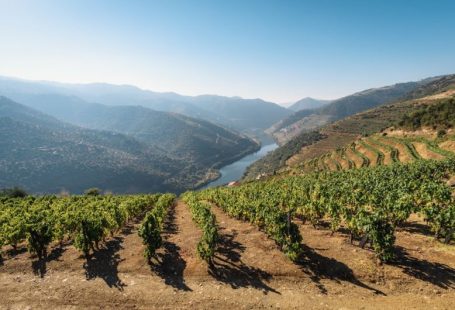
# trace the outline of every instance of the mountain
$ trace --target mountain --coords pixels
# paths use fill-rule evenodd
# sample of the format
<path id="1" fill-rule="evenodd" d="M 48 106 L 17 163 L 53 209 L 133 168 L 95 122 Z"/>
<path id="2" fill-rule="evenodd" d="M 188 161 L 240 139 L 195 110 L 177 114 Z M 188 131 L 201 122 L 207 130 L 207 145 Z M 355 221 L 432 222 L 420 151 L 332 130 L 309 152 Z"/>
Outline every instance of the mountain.
<path id="1" fill-rule="evenodd" d="M 257 143 L 244 135 L 203 120 L 191 118 L 180 114 L 156 111 L 140 106 L 108 106 L 101 104 L 87 102 L 77 97 L 54 94 L 29 94 L 15 94 L 15 99 L 40 111 L 46 113 L 66 122 L 87 128 L 112 131 L 126 134 L 135 138 L 178 159 L 194 163 L 200 166 L 217 168 L 223 165 L 254 151 L 258 148 Z"/>
<path id="2" fill-rule="evenodd" d="M 417 82 L 400 83 L 379 88 L 368 89 L 333 101 L 323 107 L 311 110 L 301 110 L 278 122 L 268 129 L 267 133 L 271 134 L 280 144 L 283 144 L 305 131 L 311 131 L 331 122 L 375 107 L 384 104 L 402 99 L 420 86 L 430 83 L 433 79 L 427 79 Z"/>
<path id="3" fill-rule="evenodd" d="M 147 191 L 153 191 L 161 189 L 174 190 L 183 190 L 171 180 L 167 181 L 178 169 L 171 169 L 175 164 L 173 160 L 143 144 L 124 135 L 107 132 L 83 129 L 60 122 L 53 118 L 12 101 L 4 97 L 0 97 L 0 176 L 0 187 L 8 187 L 14 185 L 20 185 L 32 192 L 58 192 L 62 190 L 68 190 L 72 192 L 80 192 L 89 187 L 97 186 L 105 189 L 122 192 Z"/>
<path id="4" fill-rule="evenodd" d="M 301 131 L 281 146 L 260 160 L 252 164 L 247 170 L 244 178 L 249 181 L 261 175 L 269 175 L 274 174 L 288 166 L 295 166 L 346 146 L 360 138 L 378 132 L 400 122 L 409 126 L 413 122 L 433 124 L 434 120 L 439 120 L 451 114 L 450 103 L 441 106 L 442 111 L 437 112 L 429 108 L 425 108 L 425 117 L 422 116 L 422 105 L 429 104 L 455 96 L 455 74 L 421 80 L 416 88 L 411 84 L 397 84 L 399 88 L 391 87 L 365 91 L 336 101 L 322 109 L 310 113 L 322 113 L 322 111 L 346 111 L 348 107 L 355 107 L 361 101 L 356 97 L 372 99 L 366 103 L 372 104 L 380 94 L 389 94 L 385 97 L 390 100 L 402 92 L 398 90 L 411 89 L 408 93 L 400 95 L 403 99 L 390 102 L 334 121 L 327 120 L 326 125 L 321 125 L 310 130 Z M 336 103 L 334 107 L 329 107 L 334 103 Z M 345 108 L 340 108 L 345 104 Z"/>
<path id="5" fill-rule="evenodd" d="M 406 163 L 420 159 L 428 159 L 439 160 L 454 156 L 455 150 L 454 138 L 452 129 L 455 124 L 455 82 L 452 89 L 443 90 L 423 97 L 411 99 L 377 108 L 357 114 L 333 124 L 329 128 L 325 128 L 326 138 L 304 147 L 286 162 L 286 168 L 281 170 L 284 173 L 298 174 L 324 170 L 336 170 L 385 165 L 399 162 Z M 351 133 L 350 141 L 343 145 L 339 143 L 341 135 L 345 135 Z M 321 145 L 332 146 L 321 152 Z"/>
<path id="6" fill-rule="evenodd" d="M 159 93 L 140 89 L 136 87 L 127 85 L 115 85 L 99 83 L 87 84 L 68 84 L 52 82 L 32 81 L 22 80 L 4 77 L 0 77 L 0 93 L 21 102 L 21 96 L 28 95 L 63 95 L 69 97 L 76 97 L 87 102 L 93 102 L 113 106 L 122 106 L 129 105 L 146 107 L 159 111 L 178 113 L 191 117 L 203 119 L 240 131 L 260 134 L 274 123 L 291 114 L 289 110 L 274 103 L 264 101 L 260 99 L 243 99 L 239 97 L 227 97 L 210 95 L 194 96 L 184 96 L 174 93 Z"/>
<path id="7" fill-rule="evenodd" d="M 104 121 L 95 127 L 106 128 L 118 127 L 127 133 L 82 128 L 62 122 L 52 117 L 15 102 L 5 97 L 0 97 L 1 152 L 0 157 L 0 187 L 19 185 L 33 192 L 58 192 L 62 189 L 78 193 L 89 187 L 95 186 L 117 192 L 142 192 L 165 191 L 179 192 L 196 187 L 204 182 L 216 177 L 217 173 L 214 169 L 258 148 L 258 144 L 248 138 L 229 131 L 207 122 L 195 120 L 179 115 L 154 111 L 141 107 L 108 107 L 97 104 L 87 104 L 85 112 L 82 108 L 74 114 L 82 117 L 92 115 L 86 122 Z M 147 135 L 148 128 L 154 137 L 159 137 L 160 141 Z M 136 121 L 139 116 L 143 116 L 143 124 Z M 126 126 L 131 119 L 135 120 L 131 127 Z M 163 123 L 168 127 L 156 131 Z M 168 122 L 173 122 L 174 127 L 170 128 Z M 68 109 L 67 115 L 75 110 Z M 181 140 L 174 138 L 180 134 Z M 154 124 L 159 119 L 162 123 Z"/>
<path id="8" fill-rule="evenodd" d="M 289 109 L 296 112 L 302 110 L 311 110 L 319 108 L 330 103 L 332 101 L 330 100 L 325 100 L 315 99 L 310 97 L 306 97 L 296 102 L 287 108 Z"/>

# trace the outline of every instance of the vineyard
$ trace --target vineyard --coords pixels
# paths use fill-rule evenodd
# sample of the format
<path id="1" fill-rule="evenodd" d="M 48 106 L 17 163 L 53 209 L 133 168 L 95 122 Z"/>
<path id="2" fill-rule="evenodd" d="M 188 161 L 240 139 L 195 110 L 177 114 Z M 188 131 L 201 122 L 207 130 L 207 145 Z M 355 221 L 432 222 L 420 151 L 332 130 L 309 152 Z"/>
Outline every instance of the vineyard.
<path id="1" fill-rule="evenodd" d="M 233 188 L 219 188 L 207 190 L 199 193 L 199 199 L 209 201 L 219 206 L 231 216 L 254 223 L 266 232 L 292 260 L 298 260 L 301 237 L 292 219 L 297 218 L 304 222 L 309 221 L 315 228 L 325 221 L 329 222 L 330 229 L 335 233 L 343 224 L 349 232 L 351 243 L 357 239 L 362 248 L 369 242 L 380 260 L 386 262 L 393 259 L 395 237 L 394 232 L 396 227 L 404 223 L 414 212 L 423 216 L 437 239 L 442 238 L 447 245 L 455 237 L 455 200 L 452 196 L 452 190 L 446 183 L 447 177 L 455 172 L 455 160 L 449 159 L 442 161 L 419 161 L 406 165 L 397 163 L 392 165 L 335 172 L 315 173 L 306 175 L 252 183 Z"/>
<path id="2" fill-rule="evenodd" d="M 347 146 L 314 158 L 299 163 L 290 169 L 292 174 L 296 174 L 327 170 L 334 171 L 364 167 L 372 167 L 401 162 L 406 163 L 421 159 L 434 159 L 438 160 L 453 157 L 455 150 L 450 142 L 454 140 L 454 136 L 450 135 L 441 138 L 422 135 L 409 135 L 392 132 L 381 133 L 362 138 L 351 143 Z"/>
<path id="3" fill-rule="evenodd" d="M 324 303 L 330 308 L 348 304 L 354 309 L 367 300 L 373 304 L 383 305 L 385 295 L 392 301 L 405 305 L 410 301 L 420 300 L 424 308 L 430 304 L 448 308 L 455 286 L 455 271 L 453 245 L 455 237 L 455 199 L 447 182 L 455 172 L 455 160 L 447 152 L 447 141 L 433 145 L 421 139 L 407 139 L 407 149 L 402 138 L 381 136 L 365 137 L 356 147 L 325 156 L 323 170 L 292 176 L 278 176 L 233 187 L 221 187 L 183 194 L 178 200 L 173 194 L 135 195 L 101 195 L 94 193 L 78 196 L 27 196 L 23 198 L 1 198 L 0 237 L 3 253 L 0 269 L 1 294 L 8 297 L 5 301 L 6 305 L 39 305 L 116 308 L 121 307 L 202 307 L 209 305 L 221 308 L 236 307 L 247 304 L 251 307 L 273 306 L 279 304 L 286 308 L 304 305 L 317 308 Z M 400 149 L 421 154 L 421 144 L 442 156 L 437 160 L 416 159 L 404 164 L 400 159 Z M 355 169 L 357 163 L 349 155 L 362 153 L 370 162 Z M 36 274 L 27 272 L 38 263 L 45 266 Z M 61 282 L 72 281 L 71 294 Z M 101 300 L 90 299 L 94 291 Z M 384 156 L 379 156 L 377 150 L 384 150 Z M 350 158 L 342 164 L 340 158 Z"/>
<path id="4" fill-rule="evenodd" d="M 72 196 L 59 198 L 55 196 L 16 198 L 3 198 L 0 202 L 0 246 L 10 246 L 16 250 L 18 245 L 25 241 L 30 252 L 36 254 L 40 260 L 46 257 L 49 244 L 54 241 L 61 244 L 65 241 L 71 240 L 75 248 L 79 250 L 88 258 L 91 253 L 99 249 L 99 244 L 108 236 L 112 236 L 116 233 L 129 221 L 147 211 L 156 203 L 157 207 L 146 215 L 144 227 L 153 216 L 155 210 L 160 210 L 160 217 L 164 217 L 165 211 L 161 211 L 170 205 L 175 197 L 170 195 L 104 196 L 84 195 L 86 196 Z M 148 244 L 152 244 L 157 241 L 152 238 L 143 232 Z M 155 224 L 162 224 L 156 220 Z M 159 238 L 159 234 L 155 237 Z"/>

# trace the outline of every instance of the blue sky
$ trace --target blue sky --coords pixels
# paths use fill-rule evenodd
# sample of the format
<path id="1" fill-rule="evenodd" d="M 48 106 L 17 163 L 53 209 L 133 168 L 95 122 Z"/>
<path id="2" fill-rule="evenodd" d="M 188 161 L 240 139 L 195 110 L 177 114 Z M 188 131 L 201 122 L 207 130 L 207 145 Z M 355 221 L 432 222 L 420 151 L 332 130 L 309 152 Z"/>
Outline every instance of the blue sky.
<path id="1" fill-rule="evenodd" d="M 172 91 L 188 95 L 215 94 L 253 98 L 258 97 L 280 103 L 294 101 L 307 96 L 330 99 L 340 97 L 363 89 L 455 72 L 455 0 L 368 0 L 260 1 L 238 0 L 151 1 L 45 0 L 0 0 L 0 75 L 34 79 L 73 82 L 106 82 L 120 84 L 130 84 L 156 91 Z"/>

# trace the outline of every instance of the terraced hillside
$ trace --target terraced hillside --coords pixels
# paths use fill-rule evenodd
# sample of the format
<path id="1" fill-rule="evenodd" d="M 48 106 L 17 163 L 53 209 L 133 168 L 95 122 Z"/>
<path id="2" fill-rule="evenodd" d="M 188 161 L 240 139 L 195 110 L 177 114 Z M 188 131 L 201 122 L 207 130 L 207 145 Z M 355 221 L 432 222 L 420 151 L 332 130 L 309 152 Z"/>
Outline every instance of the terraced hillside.
<path id="1" fill-rule="evenodd" d="M 450 86 L 446 86 L 448 82 L 444 79 L 444 87 L 431 95 L 429 90 L 425 89 L 425 97 L 410 99 L 400 102 L 383 106 L 360 113 L 354 115 L 322 127 L 318 132 L 321 134 L 319 139 L 310 144 L 303 145 L 300 150 L 287 158 L 284 165 L 274 165 L 275 169 L 273 173 L 281 172 L 290 170 L 296 172 L 292 168 L 306 166 L 304 171 L 316 169 L 325 169 L 325 165 L 341 168 L 346 167 L 357 167 L 391 162 L 390 156 L 379 159 L 372 155 L 380 145 L 369 143 L 370 139 L 366 141 L 359 141 L 363 137 L 379 133 L 398 137 L 412 134 L 416 140 L 420 138 L 433 140 L 439 131 L 452 127 L 455 116 L 453 99 L 455 95 L 455 77 Z M 272 174 L 268 169 L 273 156 L 273 153 L 249 167 L 244 180 L 251 180 L 260 176 Z M 338 162 L 339 166 L 331 160 L 319 160 L 322 156 L 332 152 L 336 154 L 329 157 L 339 158 Z M 304 133 L 289 142 L 299 139 L 303 140 L 310 133 Z M 410 161 L 405 152 L 400 153 L 404 161 Z M 289 147 L 285 145 L 273 152 L 280 152 Z M 386 143 L 384 152 L 391 152 L 389 147 Z M 395 133 L 388 129 L 394 127 Z M 269 160 L 268 166 L 262 164 Z M 359 145 L 355 147 L 350 146 L 354 143 Z M 414 94 L 409 97 L 415 97 L 418 95 Z M 427 129 L 422 131 L 422 127 Z"/>
<path id="2" fill-rule="evenodd" d="M 387 104 L 358 113 L 315 129 L 310 132 L 306 131 L 295 137 L 266 156 L 260 161 L 256 162 L 249 167 L 243 180 L 253 180 L 259 177 L 275 174 L 286 169 L 286 167 L 294 167 L 328 153 L 345 147 L 359 139 L 363 136 L 370 135 L 383 131 L 392 126 L 397 125 L 408 130 L 416 130 L 421 124 L 432 129 L 442 125 L 446 127 L 453 125 L 451 121 L 446 120 L 451 117 L 455 120 L 455 116 L 451 108 L 453 104 L 444 102 L 455 97 L 455 74 L 436 78 L 428 79 L 426 84 L 408 93 L 402 101 Z M 310 136 L 314 137 L 315 133 L 319 133 L 319 140 L 312 139 L 312 144 L 303 144 L 300 150 L 295 152 L 295 141 L 309 141 Z M 408 120 L 416 117 L 420 119 L 419 124 L 413 124 Z M 279 161 L 277 154 L 292 154 L 285 158 L 279 155 Z M 431 117 L 424 117 L 433 114 L 438 114 L 438 119 Z M 347 149 L 348 153 L 353 152 Z"/>
<path id="3" fill-rule="evenodd" d="M 361 138 L 351 143 L 346 146 L 305 161 L 294 164 L 290 161 L 292 173 L 328 170 L 332 171 L 364 167 L 371 167 L 391 164 L 395 162 L 407 163 L 420 159 L 432 159 L 441 160 L 451 156 L 455 156 L 455 135 L 451 129 L 445 137 L 437 137 L 437 132 L 428 130 L 424 132 L 411 132 L 389 129 L 384 132 Z"/>
<path id="4" fill-rule="evenodd" d="M 303 171 L 337 170 L 389 164 L 396 162 L 408 163 L 417 159 L 435 159 L 440 160 L 453 155 L 454 150 L 452 142 L 454 138 L 452 128 L 455 117 L 455 102 L 453 89 L 438 94 L 383 107 L 362 113 L 333 124 L 328 128 L 321 131 L 328 137 L 306 147 L 287 161 L 287 165 L 295 174 L 295 167 Z M 396 124 L 387 128 L 383 127 L 388 124 Z"/>
<path id="5" fill-rule="evenodd" d="M 454 90 L 449 90 L 438 94 L 384 106 L 371 110 L 357 114 L 326 126 L 320 130 L 327 138 L 319 141 L 305 148 L 293 156 L 288 160 L 287 164 L 292 166 L 304 161 L 318 157 L 329 151 L 333 151 L 354 142 L 363 136 L 381 132 L 394 125 L 400 127 L 400 123 L 410 118 L 414 118 L 416 111 L 424 110 L 431 106 L 436 107 L 440 105 L 445 105 L 446 101 L 454 97 Z M 407 131 L 417 129 L 416 127 L 406 126 Z M 435 114 L 431 109 L 425 114 Z M 438 124 L 443 121 L 437 120 Z"/>

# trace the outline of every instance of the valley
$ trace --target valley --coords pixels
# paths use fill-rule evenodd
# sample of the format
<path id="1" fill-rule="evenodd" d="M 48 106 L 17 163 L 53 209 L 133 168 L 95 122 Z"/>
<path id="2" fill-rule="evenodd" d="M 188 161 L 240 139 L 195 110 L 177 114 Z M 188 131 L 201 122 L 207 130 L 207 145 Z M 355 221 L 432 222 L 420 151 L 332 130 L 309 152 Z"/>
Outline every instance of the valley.
<path id="1" fill-rule="evenodd" d="M 3 188 L 17 180 L 38 192 L 44 187 L 33 178 L 55 181 L 47 185 L 56 195 L 30 195 L 16 188 L 0 192 L 0 294 L 4 296 L 0 308 L 185 308 L 338 308 L 394 309 L 411 305 L 415 309 L 439 308 L 448 310 L 455 299 L 455 214 L 453 192 L 455 171 L 454 76 L 444 76 L 414 89 L 399 100 L 382 104 L 316 127 L 306 116 L 297 122 L 313 129 L 299 133 L 281 146 L 272 143 L 262 134 L 254 137 L 210 122 L 174 113 L 160 112 L 137 106 L 109 106 L 94 104 L 76 114 L 60 115 L 66 122 L 4 97 L 0 98 L 2 158 L 6 179 Z M 109 192 L 97 189 L 83 191 L 90 186 L 114 188 Z M 62 183 L 74 185 L 71 193 L 59 187 Z M 118 195 L 118 193 L 154 192 L 150 194 Z M 73 177 L 82 174 L 82 181 Z M 164 191 L 180 194 L 159 194 Z"/>
<path id="2" fill-rule="evenodd" d="M 206 121 L 175 113 L 152 110 L 143 106 L 129 105 L 106 105 L 89 102 L 61 90 L 62 86 L 58 87 L 43 83 L 1 78 L 0 83 L 0 94 L 7 94 L 29 106 L 28 107 L 7 97 L 1 97 L 0 118 L 6 122 L 14 121 L 15 126 L 5 125 L 5 138 L 2 142 L 6 158 L 12 155 L 9 150 L 15 150 L 19 159 L 24 157 L 23 162 L 3 161 L 0 167 L 5 177 L 0 179 L 0 187 L 21 186 L 34 193 L 45 192 L 58 193 L 64 191 L 78 194 L 91 187 L 99 187 L 107 191 L 124 193 L 141 192 L 170 191 L 179 193 L 189 189 L 195 189 L 219 177 L 218 169 L 259 150 L 260 144 L 253 134 L 256 128 L 245 129 L 245 133 Z M 110 145 L 109 150 L 104 157 L 93 157 L 89 147 L 81 150 L 80 145 L 83 138 L 78 136 L 81 131 Z M 51 152 L 55 156 L 58 152 L 61 157 L 56 161 L 41 162 L 26 160 L 27 156 L 38 157 L 46 161 Z M 32 144 L 22 143 L 31 137 L 23 137 L 28 129 L 36 141 Z M 78 159 L 71 158 L 68 153 L 70 149 L 79 148 Z M 65 137 L 66 148 L 60 148 L 61 141 L 55 141 L 56 136 Z M 111 86 L 106 94 L 114 93 L 118 94 L 117 87 Z M 24 126 L 27 122 L 27 128 L 10 133 L 17 126 Z M 127 140 L 129 145 L 119 144 L 121 139 Z M 38 131 L 32 132 L 32 126 L 40 126 Z M 115 157 L 123 157 L 121 164 Z M 76 164 L 72 165 L 70 160 L 75 160 Z M 37 182 L 38 177 L 45 182 Z M 98 148 L 100 143 L 92 148 Z"/>
<path id="3" fill-rule="evenodd" d="M 0 310 L 183 309 L 453 310 L 455 302 L 455 65 L 454 59 L 455 0 L 309 1 L 282 0 L 178 1 L 38 0 L 0 1 Z"/>
<path id="4" fill-rule="evenodd" d="M 246 171 L 247 167 L 251 165 L 251 164 L 265 156 L 279 146 L 275 143 L 271 144 L 263 145 L 256 153 L 248 155 L 229 165 L 222 167 L 220 171 L 221 176 L 217 179 L 209 183 L 202 188 L 207 188 L 224 185 L 228 184 L 228 183 L 237 181 L 241 179 Z"/>

